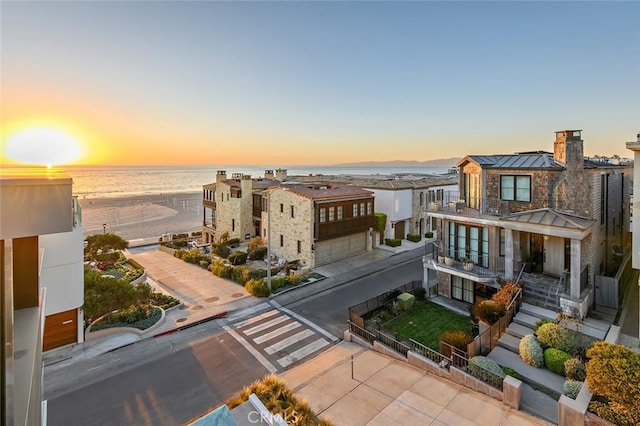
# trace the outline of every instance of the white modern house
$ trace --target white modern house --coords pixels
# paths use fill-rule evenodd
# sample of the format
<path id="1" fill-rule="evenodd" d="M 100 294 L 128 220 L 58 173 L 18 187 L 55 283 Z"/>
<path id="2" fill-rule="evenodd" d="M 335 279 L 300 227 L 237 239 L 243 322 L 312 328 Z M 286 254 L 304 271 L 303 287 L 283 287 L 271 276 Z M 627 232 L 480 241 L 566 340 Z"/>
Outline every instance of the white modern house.
<path id="1" fill-rule="evenodd" d="M 42 401 L 42 357 L 43 345 L 50 348 L 81 341 L 83 288 L 81 209 L 72 195 L 72 179 L 61 170 L 41 169 L 0 169 L 0 315 L 1 319 L 0 336 L 2 343 L 0 350 L 0 424 L 13 425 L 35 425 L 46 424 L 46 401 Z"/>

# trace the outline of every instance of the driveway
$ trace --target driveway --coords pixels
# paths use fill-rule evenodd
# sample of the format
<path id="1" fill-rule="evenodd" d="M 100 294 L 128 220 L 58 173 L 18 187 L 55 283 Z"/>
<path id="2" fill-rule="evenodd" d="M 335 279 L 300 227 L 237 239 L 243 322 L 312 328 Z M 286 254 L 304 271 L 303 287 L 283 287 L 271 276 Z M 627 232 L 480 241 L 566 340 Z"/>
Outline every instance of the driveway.
<path id="1" fill-rule="evenodd" d="M 216 276 L 210 272 L 195 265 L 183 261 L 159 250 L 145 251 L 139 252 L 133 249 L 133 253 L 127 253 L 127 257 L 133 259 L 145 267 L 149 277 L 148 282 L 159 291 L 176 297 L 183 303 L 184 307 L 167 315 L 167 321 L 173 321 L 178 326 L 225 312 L 229 312 L 255 305 L 262 300 L 249 295 L 242 285 Z"/>

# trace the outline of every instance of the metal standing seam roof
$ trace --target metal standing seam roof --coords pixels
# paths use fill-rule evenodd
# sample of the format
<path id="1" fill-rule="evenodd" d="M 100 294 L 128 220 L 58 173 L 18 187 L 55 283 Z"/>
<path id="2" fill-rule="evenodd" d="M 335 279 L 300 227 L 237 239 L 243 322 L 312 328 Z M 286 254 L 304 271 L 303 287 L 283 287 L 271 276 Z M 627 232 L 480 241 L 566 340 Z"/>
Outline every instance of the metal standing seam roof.
<path id="1" fill-rule="evenodd" d="M 552 226 L 562 228 L 583 230 L 589 228 L 594 222 L 593 220 L 560 212 L 554 209 L 547 208 L 543 208 L 510 215 L 501 219 L 504 220 L 532 224 L 536 224 L 548 226 Z"/>
<path id="2" fill-rule="evenodd" d="M 459 164 L 463 162 L 467 159 L 474 161 L 484 168 L 496 168 L 515 169 L 519 168 L 532 169 L 564 169 L 564 165 L 554 160 L 551 154 L 521 154 L 499 155 L 470 155 L 466 157 Z"/>
<path id="3" fill-rule="evenodd" d="M 367 197 L 373 197 L 374 193 L 360 187 L 344 185 L 345 186 L 338 186 L 333 183 L 323 185 L 315 184 L 314 185 L 304 184 L 291 184 L 279 185 L 278 188 L 283 188 L 290 192 L 302 197 L 313 200 L 330 199 L 360 198 Z"/>

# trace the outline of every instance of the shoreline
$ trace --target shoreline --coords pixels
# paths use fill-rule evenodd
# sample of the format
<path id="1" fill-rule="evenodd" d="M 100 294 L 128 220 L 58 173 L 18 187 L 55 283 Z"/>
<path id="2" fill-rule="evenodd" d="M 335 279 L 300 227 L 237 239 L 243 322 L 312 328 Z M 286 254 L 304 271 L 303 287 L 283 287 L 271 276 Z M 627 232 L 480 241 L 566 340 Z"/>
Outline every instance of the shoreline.
<path id="1" fill-rule="evenodd" d="M 160 238 L 162 234 L 200 231 L 202 227 L 203 216 L 202 199 L 202 193 L 200 191 L 185 193 L 162 193 L 105 198 L 78 198 L 82 211 L 82 223 L 85 236 L 106 232 L 114 233 L 128 240 L 156 237 Z"/>

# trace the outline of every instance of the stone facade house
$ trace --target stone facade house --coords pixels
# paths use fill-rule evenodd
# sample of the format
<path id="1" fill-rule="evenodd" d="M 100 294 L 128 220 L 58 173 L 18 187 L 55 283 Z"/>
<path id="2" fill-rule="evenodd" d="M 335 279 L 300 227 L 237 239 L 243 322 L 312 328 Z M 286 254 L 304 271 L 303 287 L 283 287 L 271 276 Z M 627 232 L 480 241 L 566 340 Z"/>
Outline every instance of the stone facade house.
<path id="1" fill-rule="evenodd" d="M 253 178 L 249 175 L 238 173 L 232 174 L 231 179 L 227 179 L 226 171 L 218 171 L 215 182 L 203 186 L 203 218 L 202 239 L 204 244 L 209 244 L 220 238 L 222 234 L 227 233 L 230 238 L 237 238 L 242 241 L 247 240 L 255 236 L 260 236 L 262 203 L 262 191 L 268 187 L 280 184 L 287 179 L 286 170 L 277 169 L 275 173 L 271 170 L 266 170 L 264 178 Z"/>
<path id="2" fill-rule="evenodd" d="M 581 130 L 563 130 L 556 132 L 553 153 L 541 151 L 519 153 L 510 155 L 468 155 L 458 162 L 458 194 L 444 194 L 442 201 L 427 204 L 427 215 L 438 220 L 439 236 L 439 253 L 433 259 L 425 258 L 425 280 L 431 283 L 436 276 L 439 294 L 470 303 L 489 297 L 498 287 L 496 277 L 510 279 L 521 276 L 525 283 L 525 296 L 533 302 L 582 318 L 594 303 L 595 276 L 607 272 L 628 243 L 629 201 L 632 173 L 632 167 L 584 160 Z"/>
<path id="3" fill-rule="evenodd" d="M 371 250 L 374 204 L 373 193 L 362 188 L 329 182 L 331 183 L 285 183 L 265 190 L 262 194 L 262 237 L 269 243 L 272 255 L 291 261 L 296 260 L 311 268 L 326 264 Z"/>

